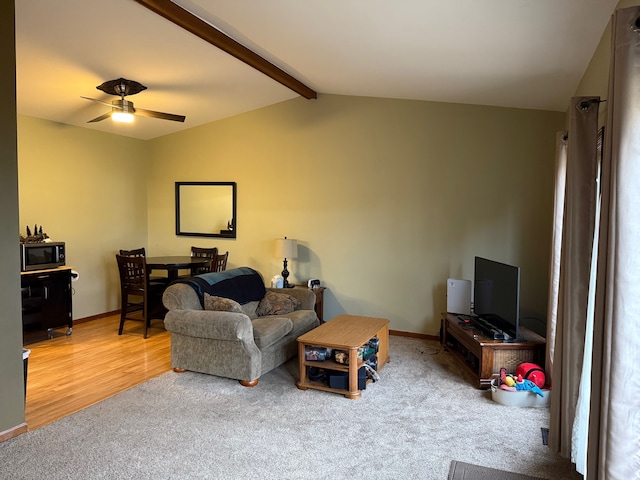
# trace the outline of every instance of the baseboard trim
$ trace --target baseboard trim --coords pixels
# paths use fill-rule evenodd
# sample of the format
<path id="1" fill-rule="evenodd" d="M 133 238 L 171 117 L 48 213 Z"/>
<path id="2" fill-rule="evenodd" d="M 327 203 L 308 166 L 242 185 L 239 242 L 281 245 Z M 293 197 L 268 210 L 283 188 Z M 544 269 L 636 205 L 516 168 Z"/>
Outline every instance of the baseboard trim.
<path id="1" fill-rule="evenodd" d="M 11 429 L 0 432 L 0 443 L 10 439 L 27 432 L 28 428 L 27 424 L 23 422 L 22 424 L 17 425 Z"/>
<path id="2" fill-rule="evenodd" d="M 439 341 L 439 336 L 419 333 L 409 332 L 394 330 L 390 330 L 389 333 L 391 335 L 406 337 L 422 339 L 427 340 Z"/>

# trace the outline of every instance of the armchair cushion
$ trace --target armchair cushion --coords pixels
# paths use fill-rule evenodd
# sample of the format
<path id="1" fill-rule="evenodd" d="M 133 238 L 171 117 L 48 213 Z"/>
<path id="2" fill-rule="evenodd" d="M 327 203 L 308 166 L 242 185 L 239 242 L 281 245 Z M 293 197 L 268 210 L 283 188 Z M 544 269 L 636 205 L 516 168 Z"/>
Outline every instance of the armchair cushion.
<path id="1" fill-rule="evenodd" d="M 243 309 L 239 303 L 231 299 L 210 295 L 208 293 L 204 293 L 204 310 L 223 311 L 239 313 L 243 313 Z"/>
<path id="2" fill-rule="evenodd" d="M 290 333 L 293 329 L 293 323 L 291 319 L 283 317 L 270 316 L 266 317 L 262 317 L 252 320 L 254 340 L 258 349 L 263 349 L 272 345 Z"/>
<path id="3" fill-rule="evenodd" d="M 287 294 L 268 291 L 260 301 L 255 314 L 260 317 L 271 315 L 286 315 L 294 311 L 297 307 L 299 303 L 297 299 Z"/>

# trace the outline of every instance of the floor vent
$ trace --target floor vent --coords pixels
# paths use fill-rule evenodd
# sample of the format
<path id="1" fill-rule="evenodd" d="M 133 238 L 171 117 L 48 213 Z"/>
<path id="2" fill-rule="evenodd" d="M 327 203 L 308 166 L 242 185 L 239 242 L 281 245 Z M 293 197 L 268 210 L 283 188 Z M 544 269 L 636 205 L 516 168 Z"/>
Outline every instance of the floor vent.
<path id="1" fill-rule="evenodd" d="M 543 445 L 547 446 L 548 445 L 548 441 L 549 429 L 547 428 L 542 427 L 541 430 L 542 437 L 542 441 Z"/>

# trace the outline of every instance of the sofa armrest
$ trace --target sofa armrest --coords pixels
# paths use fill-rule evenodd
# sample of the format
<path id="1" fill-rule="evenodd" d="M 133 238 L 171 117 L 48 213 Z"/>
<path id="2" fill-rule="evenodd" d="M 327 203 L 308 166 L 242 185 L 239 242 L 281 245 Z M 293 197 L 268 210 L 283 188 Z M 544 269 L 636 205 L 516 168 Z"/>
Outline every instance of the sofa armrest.
<path id="1" fill-rule="evenodd" d="M 253 343 L 253 326 L 248 316 L 240 313 L 203 310 L 171 310 L 166 314 L 164 322 L 167 330 L 171 332 L 193 337 L 214 339 L 219 340 L 240 341 Z"/>
<path id="2" fill-rule="evenodd" d="M 316 298 L 315 294 L 312 289 L 304 288 L 275 288 L 267 287 L 266 290 L 290 295 L 294 297 L 298 300 L 299 304 L 295 310 L 314 310 Z"/>
<path id="3" fill-rule="evenodd" d="M 174 310 L 204 310 L 195 290 L 189 285 L 182 283 L 176 283 L 171 285 L 164 291 L 162 299 L 164 305 L 169 311 Z"/>

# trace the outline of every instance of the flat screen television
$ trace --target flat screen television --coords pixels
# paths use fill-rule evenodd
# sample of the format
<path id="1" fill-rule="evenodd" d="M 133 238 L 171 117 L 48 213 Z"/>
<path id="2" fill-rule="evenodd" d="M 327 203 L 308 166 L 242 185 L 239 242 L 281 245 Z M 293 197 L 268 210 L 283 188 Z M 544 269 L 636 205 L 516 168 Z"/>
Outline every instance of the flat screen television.
<path id="1" fill-rule="evenodd" d="M 475 257 L 474 274 L 474 313 L 491 324 L 514 340 L 518 338 L 519 319 L 520 275 L 520 268 L 480 257 Z"/>

